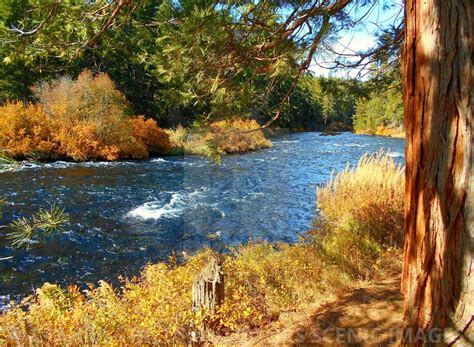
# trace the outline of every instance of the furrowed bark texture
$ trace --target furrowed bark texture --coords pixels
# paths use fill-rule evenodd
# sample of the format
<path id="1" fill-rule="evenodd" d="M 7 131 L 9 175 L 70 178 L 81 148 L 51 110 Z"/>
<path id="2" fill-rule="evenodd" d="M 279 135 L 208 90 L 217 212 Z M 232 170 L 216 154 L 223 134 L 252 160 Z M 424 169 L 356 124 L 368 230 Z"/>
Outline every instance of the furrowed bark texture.
<path id="1" fill-rule="evenodd" d="M 474 312 L 473 232 L 472 120 L 473 80 L 472 61 L 474 0 L 405 0 L 405 42 L 402 56 L 403 70 L 405 121 L 407 139 L 406 158 L 406 194 L 404 264 L 402 279 L 402 290 L 405 296 L 403 339 L 403 344 L 473 343 L 474 324 L 471 319 Z M 435 330 L 445 332 L 441 339 L 438 333 L 429 335 Z"/>

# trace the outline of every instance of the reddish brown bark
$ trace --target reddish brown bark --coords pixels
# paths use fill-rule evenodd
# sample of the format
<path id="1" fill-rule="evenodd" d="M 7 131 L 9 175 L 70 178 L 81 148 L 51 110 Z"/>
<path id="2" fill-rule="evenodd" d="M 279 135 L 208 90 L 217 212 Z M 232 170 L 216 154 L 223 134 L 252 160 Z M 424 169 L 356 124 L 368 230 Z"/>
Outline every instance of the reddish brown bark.
<path id="1" fill-rule="evenodd" d="M 403 66 L 405 121 L 407 140 L 406 156 L 407 160 L 404 263 L 402 278 L 402 290 L 405 295 L 405 321 L 402 342 L 406 344 L 449 343 L 455 340 L 469 344 L 469 332 L 474 331 L 474 324 L 471 319 L 474 312 L 473 234 L 472 147 L 472 84 L 473 0 L 405 0 L 405 44 L 402 58 Z"/>

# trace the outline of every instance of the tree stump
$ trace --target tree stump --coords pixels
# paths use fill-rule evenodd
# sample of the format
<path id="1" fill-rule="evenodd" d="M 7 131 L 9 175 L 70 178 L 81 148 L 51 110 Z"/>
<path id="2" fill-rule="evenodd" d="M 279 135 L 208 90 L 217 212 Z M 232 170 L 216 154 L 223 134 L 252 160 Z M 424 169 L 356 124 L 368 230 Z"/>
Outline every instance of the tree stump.
<path id="1" fill-rule="evenodd" d="M 222 304 L 224 297 L 224 278 L 221 261 L 215 258 L 212 258 L 202 271 L 197 275 L 192 288 L 193 309 L 196 313 L 200 309 L 204 308 L 209 313 L 213 314 L 218 306 Z"/>
<path id="2" fill-rule="evenodd" d="M 209 262 L 196 277 L 193 283 L 192 290 L 192 299 L 194 312 L 197 312 L 202 309 L 207 313 L 214 314 L 216 310 L 224 301 L 224 277 L 221 260 L 213 257 Z M 213 326 L 213 321 L 205 321 L 202 326 L 192 332 L 192 341 L 195 345 L 205 341 L 204 332 Z"/>

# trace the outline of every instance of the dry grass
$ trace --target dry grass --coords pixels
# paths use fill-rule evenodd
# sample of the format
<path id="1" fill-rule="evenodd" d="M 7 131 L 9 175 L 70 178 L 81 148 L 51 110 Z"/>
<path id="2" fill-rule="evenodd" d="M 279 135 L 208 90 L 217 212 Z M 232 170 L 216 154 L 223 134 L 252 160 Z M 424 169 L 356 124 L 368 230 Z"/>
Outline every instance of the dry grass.
<path id="1" fill-rule="evenodd" d="M 268 324 L 284 312 L 320 302 L 339 290 L 353 286 L 363 277 L 372 277 L 381 272 L 398 270 L 400 218 L 404 207 L 400 199 L 403 189 L 403 169 L 396 167 L 389 157 L 379 154 L 371 157 L 364 156 L 355 170 L 348 169 L 331 180 L 327 187 L 318 191 L 319 206 L 324 217 L 319 222 L 319 228 L 306 240 L 294 245 L 261 243 L 245 245 L 231 249 L 228 254 L 222 255 L 225 274 L 225 301 L 213 318 L 217 321 L 216 332 L 243 331 Z M 17 345 L 27 344 L 76 345 L 92 344 L 184 344 L 188 342 L 190 327 L 208 317 L 207 312 L 192 312 L 191 291 L 193 279 L 209 258 L 216 255 L 210 250 L 203 250 L 177 266 L 174 260 L 166 264 L 162 263 L 146 267 L 139 278 L 124 281 L 122 287 L 115 289 L 105 282 L 100 282 L 99 287 L 81 293 L 74 285 L 65 290 L 47 283 L 21 307 L 13 308 L 0 318 L 0 342 Z"/>
<path id="2" fill-rule="evenodd" d="M 36 296 L 24 301 L 25 306 L 13 308 L 0 318 L 0 343 L 4 342 L 19 345 L 31 343 L 59 345 L 108 344 L 141 344 L 183 343 L 188 342 L 191 324 L 199 325 L 207 316 L 205 312 L 192 312 L 191 289 L 193 278 L 213 253 L 209 250 L 204 250 L 189 259 L 183 266 L 162 263 L 148 266 L 137 279 L 124 282 L 121 289 L 115 289 L 105 282 L 100 282 L 98 287 L 81 293 L 74 285 L 65 290 L 47 283 L 37 290 Z M 224 258 L 226 300 L 213 318 L 217 318 L 216 332 L 237 331 L 265 325 L 276 318 L 282 312 L 306 303 L 318 301 L 329 295 L 334 287 L 343 288 L 351 283 L 347 276 L 324 266 L 319 254 L 314 250 L 312 245 L 272 245 L 265 243 L 238 247 Z"/>
<path id="3" fill-rule="evenodd" d="M 375 283 L 368 282 L 357 284 L 358 287 L 339 291 L 335 298 L 326 298 L 325 302 L 314 307 L 307 307 L 285 313 L 280 316 L 278 320 L 260 329 L 233 334 L 226 336 L 212 336 L 211 342 L 216 346 L 288 346 L 346 346 L 350 345 L 365 346 L 399 346 L 399 335 L 403 321 L 403 299 L 400 289 L 400 277 L 384 279 Z"/>
<path id="4" fill-rule="evenodd" d="M 380 266 L 377 262 L 383 261 L 388 251 L 388 266 L 390 263 L 390 255 L 398 252 L 403 236 L 404 176 L 404 168 L 395 164 L 392 158 L 381 151 L 373 155 L 364 155 L 354 169 L 349 168 L 333 177 L 327 185 L 317 191 L 318 207 L 322 210 L 317 224 L 319 228 L 314 234 L 322 240 L 322 245 L 328 256 L 343 266 L 347 270 L 364 277 L 370 277 L 373 266 Z M 393 271 L 398 271 L 399 264 L 392 262 L 395 267 Z"/>

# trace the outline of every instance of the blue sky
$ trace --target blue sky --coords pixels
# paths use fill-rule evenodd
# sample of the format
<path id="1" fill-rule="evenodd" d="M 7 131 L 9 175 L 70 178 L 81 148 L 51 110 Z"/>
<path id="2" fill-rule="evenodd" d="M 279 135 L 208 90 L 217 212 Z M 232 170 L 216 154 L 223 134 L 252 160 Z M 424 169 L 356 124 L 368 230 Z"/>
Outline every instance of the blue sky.
<path id="1" fill-rule="evenodd" d="M 362 23 L 358 25 L 352 30 L 341 33 L 339 39 L 333 46 L 333 50 L 339 53 L 350 53 L 367 50 L 375 46 L 375 41 L 374 33 L 378 30 L 378 27 L 387 27 L 395 21 L 399 21 L 403 19 L 403 0 L 380 0 L 372 7 L 367 7 L 360 9 L 354 7 L 349 11 L 353 17 L 358 19 L 364 16 Z M 318 54 L 309 68 L 318 76 L 329 76 L 329 75 L 342 77 L 347 76 L 355 77 L 360 69 L 331 70 L 326 68 L 330 66 L 331 57 Z M 388 4 L 394 8 L 387 9 L 383 7 Z"/>

